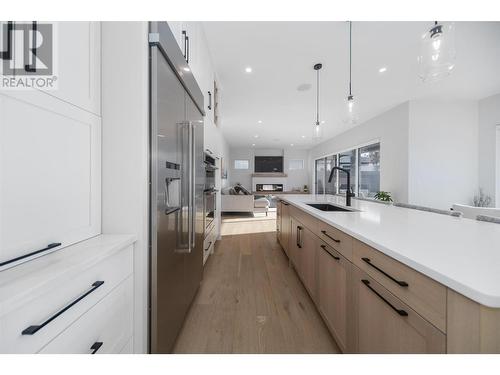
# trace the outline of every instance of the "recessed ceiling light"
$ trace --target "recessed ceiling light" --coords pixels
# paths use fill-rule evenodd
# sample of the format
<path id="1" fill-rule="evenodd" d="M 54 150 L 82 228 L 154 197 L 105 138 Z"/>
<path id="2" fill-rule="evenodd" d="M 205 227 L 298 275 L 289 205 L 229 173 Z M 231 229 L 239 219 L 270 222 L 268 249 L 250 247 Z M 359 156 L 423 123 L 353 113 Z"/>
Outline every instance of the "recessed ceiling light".
<path id="1" fill-rule="evenodd" d="M 257 123 L 262 124 L 262 120 L 258 120 Z"/>
<path id="2" fill-rule="evenodd" d="M 324 124 L 325 123 L 324 119 L 322 122 L 321 120 L 321 124 Z"/>
<path id="3" fill-rule="evenodd" d="M 258 138 L 260 136 L 258 135 L 254 135 L 254 138 Z"/>
<path id="4" fill-rule="evenodd" d="M 256 144 L 252 144 L 253 148 Z"/>
<path id="5" fill-rule="evenodd" d="M 303 135 L 302 134 L 301 138 L 305 138 L 307 136 Z"/>
<path id="6" fill-rule="evenodd" d="M 295 145 L 293 143 L 289 145 L 293 147 Z"/>
<path id="7" fill-rule="evenodd" d="M 379 73 L 383 73 L 387 71 L 387 68 L 386 67 L 382 67 L 379 69 Z"/>
<path id="8" fill-rule="evenodd" d="M 184 67 L 183 70 L 187 72 L 191 71 L 190 70 L 188 67 Z"/>
<path id="9" fill-rule="evenodd" d="M 250 67 L 246 67 L 245 70 L 246 73 L 251 73 L 252 72 L 252 68 Z"/>

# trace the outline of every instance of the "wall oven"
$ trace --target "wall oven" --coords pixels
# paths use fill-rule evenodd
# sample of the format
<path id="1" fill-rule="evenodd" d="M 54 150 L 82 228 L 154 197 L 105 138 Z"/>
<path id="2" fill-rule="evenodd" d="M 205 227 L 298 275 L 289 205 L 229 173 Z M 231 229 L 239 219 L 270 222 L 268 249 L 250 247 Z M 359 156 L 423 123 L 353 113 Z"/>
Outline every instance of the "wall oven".
<path id="1" fill-rule="evenodd" d="M 205 190 L 204 195 L 204 220 L 205 236 L 209 233 L 215 224 L 216 199 L 217 189 L 211 189 L 209 190 Z"/>
<path id="2" fill-rule="evenodd" d="M 217 169 L 216 164 L 216 160 L 208 150 L 207 151 L 204 156 L 205 172 L 205 178 L 204 201 L 204 222 L 205 236 L 209 234 L 215 223 L 216 197 L 217 191 L 215 188 L 215 173 Z"/>

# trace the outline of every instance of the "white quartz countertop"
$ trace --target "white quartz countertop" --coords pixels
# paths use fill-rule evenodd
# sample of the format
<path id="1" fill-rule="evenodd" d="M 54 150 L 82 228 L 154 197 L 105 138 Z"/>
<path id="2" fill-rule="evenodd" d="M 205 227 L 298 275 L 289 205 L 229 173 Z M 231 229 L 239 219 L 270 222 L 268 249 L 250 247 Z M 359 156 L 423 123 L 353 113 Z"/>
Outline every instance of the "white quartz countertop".
<path id="1" fill-rule="evenodd" d="M 72 275 L 76 272 L 80 272 L 91 267 L 104 259 L 136 242 L 136 236 L 121 234 L 104 234 L 93 237 L 24 263 L 0 272 L 0 316 L 21 304 L 25 298 L 32 298 L 40 290 L 44 290 L 56 280 L 65 275 Z"/>
<path id="2" fill-rule="evenodd" d="M 420 272 L 463 295 L 483 305 L 500 309 L 500 225 L 491 223 L 398 207 L 362 200 L 352 199 L 352 207 L 361 212 L 324 212 L 307 205 L 307 203 L 327 202 L 344 206 L 346 197 L 329 195 L 281 195 L 280 199 L 345 232 L 355 238 Z"/>

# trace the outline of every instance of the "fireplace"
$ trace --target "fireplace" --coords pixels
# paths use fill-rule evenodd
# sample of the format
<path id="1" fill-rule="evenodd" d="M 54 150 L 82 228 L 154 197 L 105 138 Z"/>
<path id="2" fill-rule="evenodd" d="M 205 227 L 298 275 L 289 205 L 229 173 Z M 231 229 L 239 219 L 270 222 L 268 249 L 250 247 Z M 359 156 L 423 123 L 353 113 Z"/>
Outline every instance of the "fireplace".
<path id="1" fill-rule="evenodd" d="M 273 184 L 258 183 L 256 186 L 255 191 L 258 192 L 283 192 L 283 184 Z"/>

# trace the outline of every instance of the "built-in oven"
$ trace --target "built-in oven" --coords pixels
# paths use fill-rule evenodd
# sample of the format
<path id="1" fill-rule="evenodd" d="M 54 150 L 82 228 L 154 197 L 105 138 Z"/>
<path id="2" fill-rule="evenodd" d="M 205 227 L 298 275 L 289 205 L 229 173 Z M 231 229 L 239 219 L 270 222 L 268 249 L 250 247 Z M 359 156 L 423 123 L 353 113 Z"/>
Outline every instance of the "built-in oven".
<path id="1" fill-rule="evenodd" d="M 211 152 L 208 149 L 204 156 L 205 172 L 204 206 L 204 219 L 205 237 L 209 234 L 215 224 L 216 199 L 217 191 L 215 188 L 215 174 L 217 169 L 216 162 L 216 158 L 213 157 Z"/>
<path id="2" fill-rule="evenodd" d="M 215 173 L 217 169 L 216 163 L 216 159 L 207 151 L 208 152 L 205 152 L 204 160 L 205 170 L 205 190 L 215 189 Z"/>
<path id="3" fill-rule="evenodd" d="M 216 199 L 217 189 L 209 189 L 204 191 L 204 220 L 205 236 L 209 234 L 215 224 Z"/>

